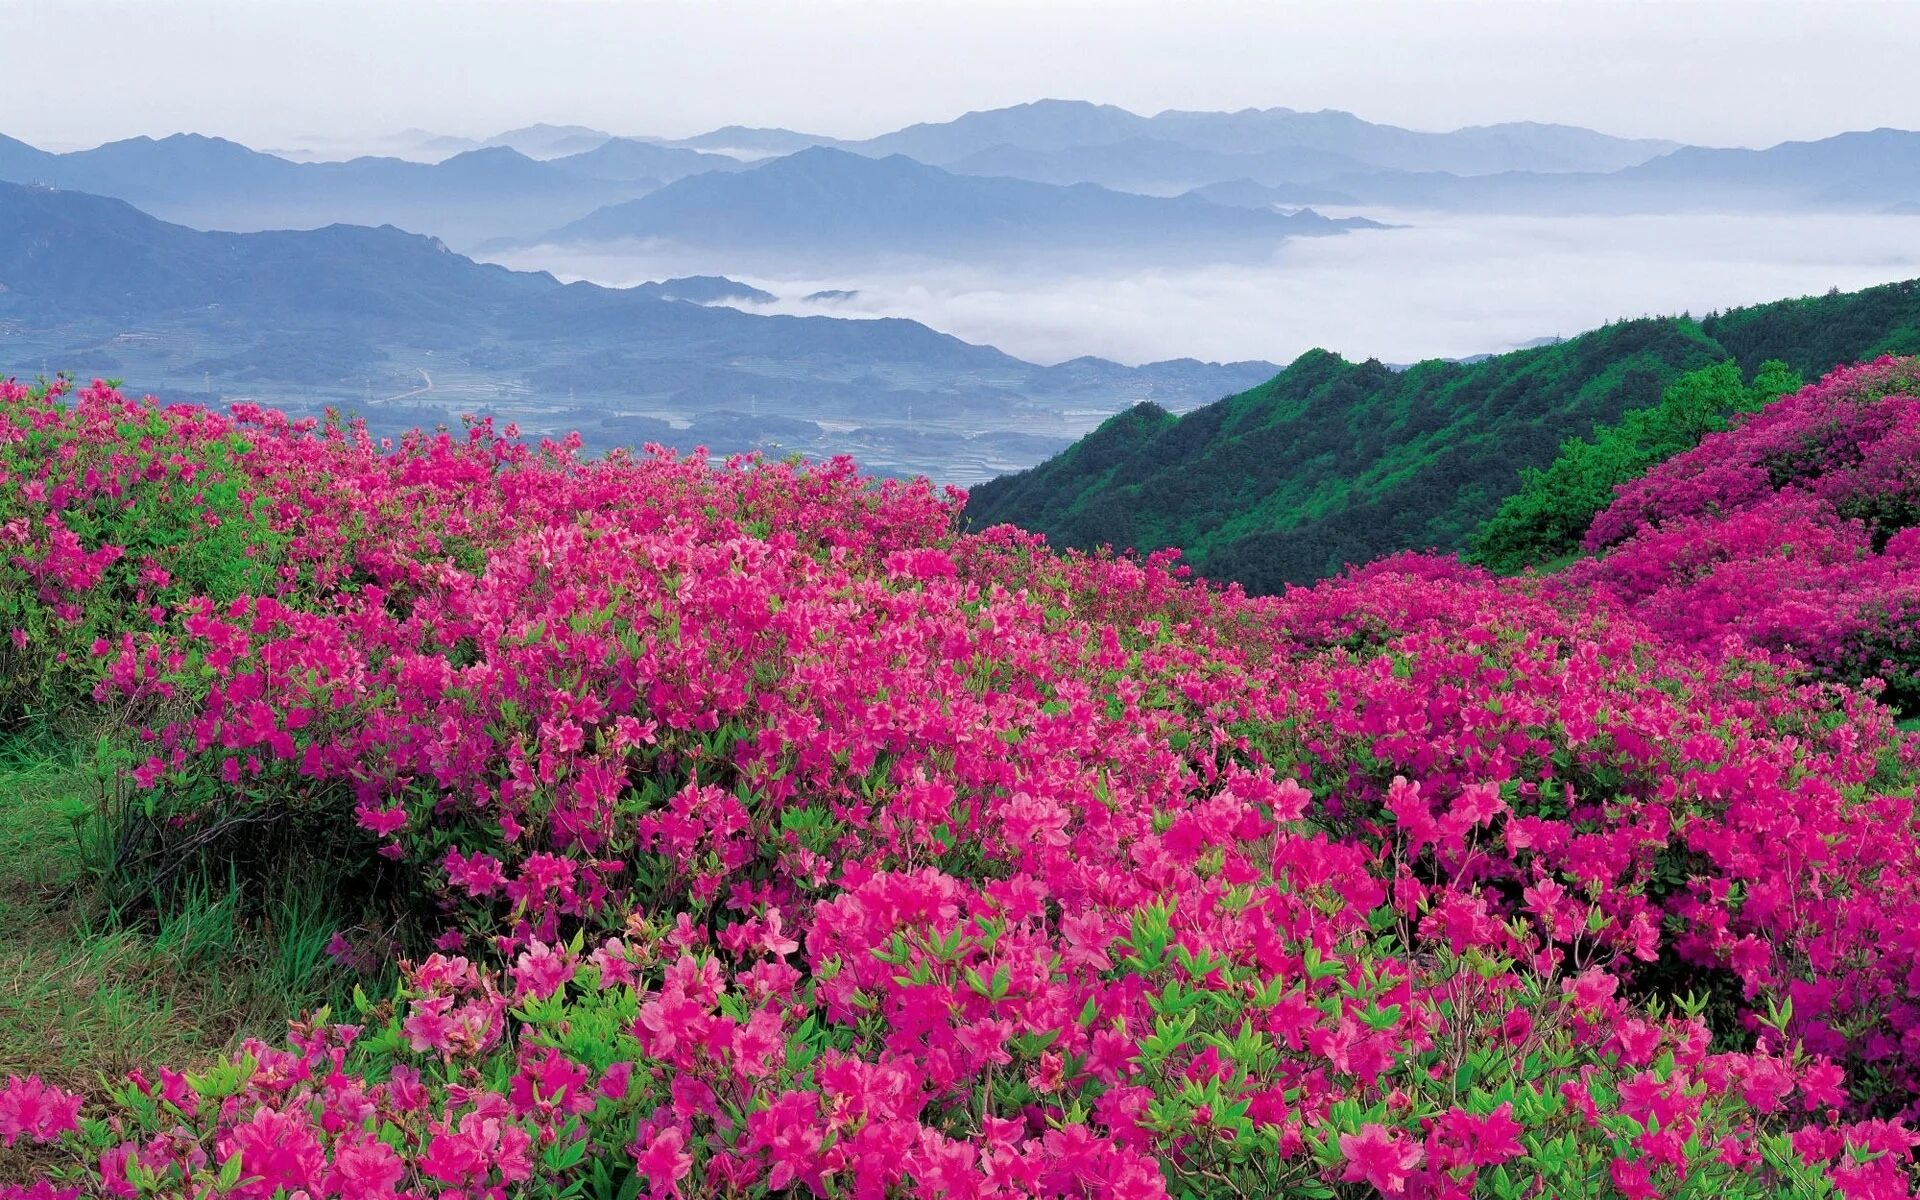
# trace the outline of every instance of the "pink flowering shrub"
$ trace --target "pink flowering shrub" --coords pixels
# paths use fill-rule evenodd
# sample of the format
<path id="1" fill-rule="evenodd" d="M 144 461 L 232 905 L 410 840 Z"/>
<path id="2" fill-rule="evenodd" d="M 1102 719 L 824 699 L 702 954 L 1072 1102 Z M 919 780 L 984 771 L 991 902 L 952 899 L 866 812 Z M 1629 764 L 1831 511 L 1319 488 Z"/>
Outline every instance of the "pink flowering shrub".
<path id="1" fill-rule="evenodd" d="M 163 622 L 177 603 L 201 594 L 224 601 L 271 580 L 261 564 L 272 555 L 271 536 L 254 512 L 255 496 L 233 469 L 233 457 L 246 447 L 226 421 L 202 409 L 175 407 L 163 410 L 128 401 L 98 385 L 62 405 L 68 385 L 61 380 L 43 395 L 6 380 L 0 386 L 7 417 L 0 421 L 0 573 L 7 585 L 0 598 L 0 729 L 11 727 L 30 711 L 43 716 L 74 698 L 94 639 Z"/>
<path id="2" fill-rule="evenodd" d="M 1731 633 L 1755 647 L 1786 654 L 1835 679 L 1879 678 L 1904 708 L 1920 702 L 1920 521 L 1920 359 L 1890 359 L 1835 371 L 1815 385 L 1783 398 L 1624 486 L 1587 532 L 1587 547 L 1607 553 L 1568 572 L 1575 585 L 1602 589 L 1671 640 L 1710 649 Z"/>
<path id="3" fill-rule="evenodd" d="M 1169 559 L 1060 557 L 1009 529 L 957 535 L 955 497 L 824 466 L 619 455 L 595 463 L 474 428 L 385 446 L 358 431 L 241 409 L 229 420 L 87 390 L 66 404 L 10 388 L 0 426 L 62 429 L 0 485 L 0 521 L 26 531 L 6 570 L 57 579 L 21 608 L 126 730 L 130 774 L 167 853 L 205 852 L 207 822 L 286 815 L 407 880 L 411 932 L 401 986 L 197 1074 L 142 1072 L 79 1104 L 28 1079 L 0 1090 L 0 1118 L 64 1157 L 13 1196 L 469 1197 L 974 1196 L 1908 1196 L 1912 1136 L 1891 1117 L 1911 1106 L 1920 1054 L 1911 747 L 1868 694 L 1796 682 L 1764 656 L 1675 645 L 1614 602 L 1503 583 L 1449 561 L 1405 558 L 1270 601 L 1194 586 Z M 103 543 L 61 537 L 66 508 L 125 504 L 154 481 L 77 465 L 116 459 L 120 427 L 157 421 L 188 464 L 210 446 L 249 504 L 248 583 L 89 613 Z"/>

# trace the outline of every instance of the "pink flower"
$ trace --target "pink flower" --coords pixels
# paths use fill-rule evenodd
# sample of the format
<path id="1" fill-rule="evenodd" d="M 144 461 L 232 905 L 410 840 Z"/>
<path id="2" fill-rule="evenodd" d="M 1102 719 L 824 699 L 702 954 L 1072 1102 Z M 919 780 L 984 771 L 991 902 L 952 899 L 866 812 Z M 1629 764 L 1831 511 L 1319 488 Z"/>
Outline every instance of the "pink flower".
<path id="1" fill-rule="evenodd" d="M 1513 1105 L 1504 1101 L 1490 1113 L 1477 1117 L 1456 1109 L 1450 1116 L 1450 1125 L 1455 1137 L 1466 1147 L 1468 1161 L 1478 1166 L 1494 1166 L 1525 1153 L 1519 1137 L 1524 1127 L 1513 1118 Z"/>
<path id="2" fill-rule="evenodd" d="M 449 847 L 443 865 L 451 883 L 466 890 L 471 897 L 482 898 L 491 895 L 506 885 L 507 878 L 499 860 L 478 851 L 464 857 L 457 847 Z"/>
<path id="3" fill-rule="evenodd" d="M 515 999 L 544 999 L 551 996 L 575 975 L 576 964 L 570 952 L 556 951 L 544 943 L 537 942 L 519 955 L 511 972 L 515 985 Z"/>
<path id="4" fill-rule="evenodd" d="M 234 1196 L 262 1200 L 281 1190 L 318 1189 L 322 1184 L 326 1167 L 325 1154 L 315 1128 L 301 1116 L 262 1107 L 247 1121 L 237 1125 L 220 1141 L 220 1162 L 239 1157 L 243 1179 L 250 1180 L 234 1191 Z"/>
<path id="5" fill-rule="evenodd" d="M 1424 1157 L 1424 1149 L 1399 1130 L 1391 1130 L 1380 1124 L 1368 1123 L 1356 1134 L 1341 1134 L 1338 1141 L 1347 1165 L 1342 1177 L 1344 1181 L 1369 1183 L 1383 1194 L 1398 1195 L 1404 1191 L 1410 1174 L 1418 1167 Z"/>
<path id="6" fill-rule="evenodd" d="M 10 1076 L 0 1088 L 0 1145 L 12 1146 L 22 1137 L 41 1142 L 53 1142 L 78 1129 L 78 1114 L 83 1102 L 83 1097 L 45 1084 L 36 1076 Z"/>
<path id="7" fill-rule="evenodd" d="M 685 1148 L 685 1137 L 678 1125 L 668 1125 L 649 1135 L 645 1127 L 628 1150 L 639 1172 L 646 1181 L 650 1197 L 679 1199 L 681 1193 L 677 1183 L 688 1176 L 692 1169 L 693 1157 Z"/>
<path id="8" fill-rule="evenodd" d="M 404 807 L 397 804 L 385 809 L 375 809 L 363 802 L 356 809 L 356 820 L 361 827 L 381 837 L 387 837 L 400 831 L 407 823 L 407 813 Z"/>
<path id="9" fill-rule="evenodd" d="M 391 1200 L 397 1194 L 396 1187 L 405 1176 L 406 1168 L 399 1154 L 387 1144 L 369 1136 L 354 1136 L 343 1140 L 336 1146 L 332 1173 L 328 1186 L 338 1191 L 342 1200 Z"/>

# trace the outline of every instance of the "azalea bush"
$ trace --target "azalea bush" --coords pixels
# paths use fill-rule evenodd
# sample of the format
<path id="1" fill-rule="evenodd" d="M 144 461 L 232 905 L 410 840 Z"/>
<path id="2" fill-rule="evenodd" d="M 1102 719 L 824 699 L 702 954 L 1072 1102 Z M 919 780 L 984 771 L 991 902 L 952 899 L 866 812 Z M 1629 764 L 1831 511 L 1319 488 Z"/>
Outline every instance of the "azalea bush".
<path id="1" fill-rule="evenodd" d="M 1707 648 L 1732 634 L 1755 646 L 1791 656 L 1835 680 L 1880 679 L 1890 700 L 1908 711 L 1920 704 L 1920 644 L 1915 637 L 1920 612 L 1920 401 L 1920 367 L 1914 359 L 1889 359 L 1833 372 L 1817 384 L 1783 398 L 1622 487 L 1612 505 L 1597 515 L 1585 538 L 1588 549 L 1606 552 L 1568 572 L 1574 584 L 1603 590 L 1671 640 Z"/>
<path id="2" fill-rule="evenodd" d="M 1271 600 L 1196 585 L 1172 557 L 1060 556 L 1009 528 L 959 534 L 957 493 L 862 478 L 852 466 L 648 453 L 585 461 L 568 441 L 530 445 L 487 424 L 384 443 L 347 424 L 155 406 L 97 386 L 69 396 L 8 386 L 0 429 L 59 431 L 11 457 L 0 512 L 20 674 L 72 680 L 117 732 L 144 869 L 183 872 L 322 840 L 381 917 L 340 933 L 344 962 L 403 961 L 402 981 L 211 1066 L 144 1071 L 84 1097 L 25 1078 L 0 1084 L 0 1142 L 32 1147 L 40 1176 L 0 1198 L 92 1196 L 1231 1196 L 1908 1196 L 1919 1026 L 1913 745 L 1870 693 L 1814 681 L 1754 647 L 1679 643 L 1611 595 L 1503 582 L 1449 560 L 1402 558 Z M 167 581 L 110 573 L 131 556 L 109 514 L 167 510 L 186 470 L 221 483 L 235 542 L 193 570 L 155 558 Z"/>
<path id="3" fill-rule="evenodd" d="M 0 620 L 9 634 L 0 649 L 0 728 L 14 727 L 30 717 L 57 716 L 84 693 L 88 647 L 98 637 L 164 622 L 176 604 L 195 595 L 225 601 L 271 582 L 262 565 L 272 557 L 274 536 L 253 511 L 254 496 L 232 462 L 246 447 L 228 423 L 204 410 L 131 404 L 98 385 L 72 405 L 60 403 L 71 385 L 61 379 L 40 389 L 0 383 L 0 402 L 9 406 L 0 428 L 0 550 L 7 586 L 0 594 Z"/>

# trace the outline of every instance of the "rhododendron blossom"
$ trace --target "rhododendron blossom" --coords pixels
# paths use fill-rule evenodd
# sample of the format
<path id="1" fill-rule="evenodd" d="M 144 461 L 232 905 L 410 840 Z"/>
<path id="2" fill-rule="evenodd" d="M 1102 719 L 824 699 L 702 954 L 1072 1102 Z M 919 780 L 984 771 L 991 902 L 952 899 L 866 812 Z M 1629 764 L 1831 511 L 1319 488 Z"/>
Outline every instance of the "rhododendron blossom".
<path id="1" fill-rule="evenodd" d="M 133 1074 L 81 1099 L 26 1079 L 0 1083 L 0 1135 L 33 1141 L 39 1193 L 433 1197 L 1048 1197 L 1563 1194 L 1908 1196 L 1920 1068 L 1920 848 L 1912 796 L 1920 753 L 1873 691 L 1806 677 L 1771 645 L 1688 634 L 1616 581 L 1502 581 L 1448 559 L 1403 556 L 1273 599 L 1195 584 L 1174 559 L 1062 555 L 1009 528 L 965 532 L 960 496 L 824 465 L 649 453 L 585 461 L 569 441 L 527 445 L 482 423 L 384 445 L 354 426 L 132 401 L 101 385 L 66 394 L 0 390 L 0 585 L 7 671 L 126 716 L 130 786 L 157 816 L 156 856 L 206 853 L 192 830 L 225 813 L 325 830 L 409 906 L 390 932 L 345 931 L 341 959 L 400 963 L 392 989 L 187 1074 Z M 1886 463 L 1833 496 L 1877 495 L 1906 478 Z"/>

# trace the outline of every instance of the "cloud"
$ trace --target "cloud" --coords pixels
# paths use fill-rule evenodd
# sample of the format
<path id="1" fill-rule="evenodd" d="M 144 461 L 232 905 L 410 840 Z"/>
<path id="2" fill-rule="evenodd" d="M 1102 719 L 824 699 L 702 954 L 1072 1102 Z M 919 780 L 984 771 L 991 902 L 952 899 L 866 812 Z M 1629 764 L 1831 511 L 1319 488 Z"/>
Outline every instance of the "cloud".
<path id="1" fill-rule="evenodd" d="M 1368 213 L 1407 227 L 1288 242 L 1270 262 L 1180 270 L 1088 263 L 1076 270 L 1027 273 L 954 264 L 828 277 L 754 273 L 744 264 L 659 250 L 608 256 L 541 248 L 509 256 L 507 264 L 618 285 L 695 272 L 728 274 L 781 297 L 753 311 L 848 317 L 903 316 L 1034 361 L 1053 362 L 1089 353 L 1131 363 L 1178 357 L 1286 361 L 1315 346 L 1397 362 L 1500 351 L 1542 336 L 1570 335 L 1617 318 L 1712 309 L 1920 276 L 1920 217 L 1688 215 L 1605 218 L 1537 218 Z M 800 298 L 827 288 L 856 291 L 850 299 L 809 303 Z"/>

